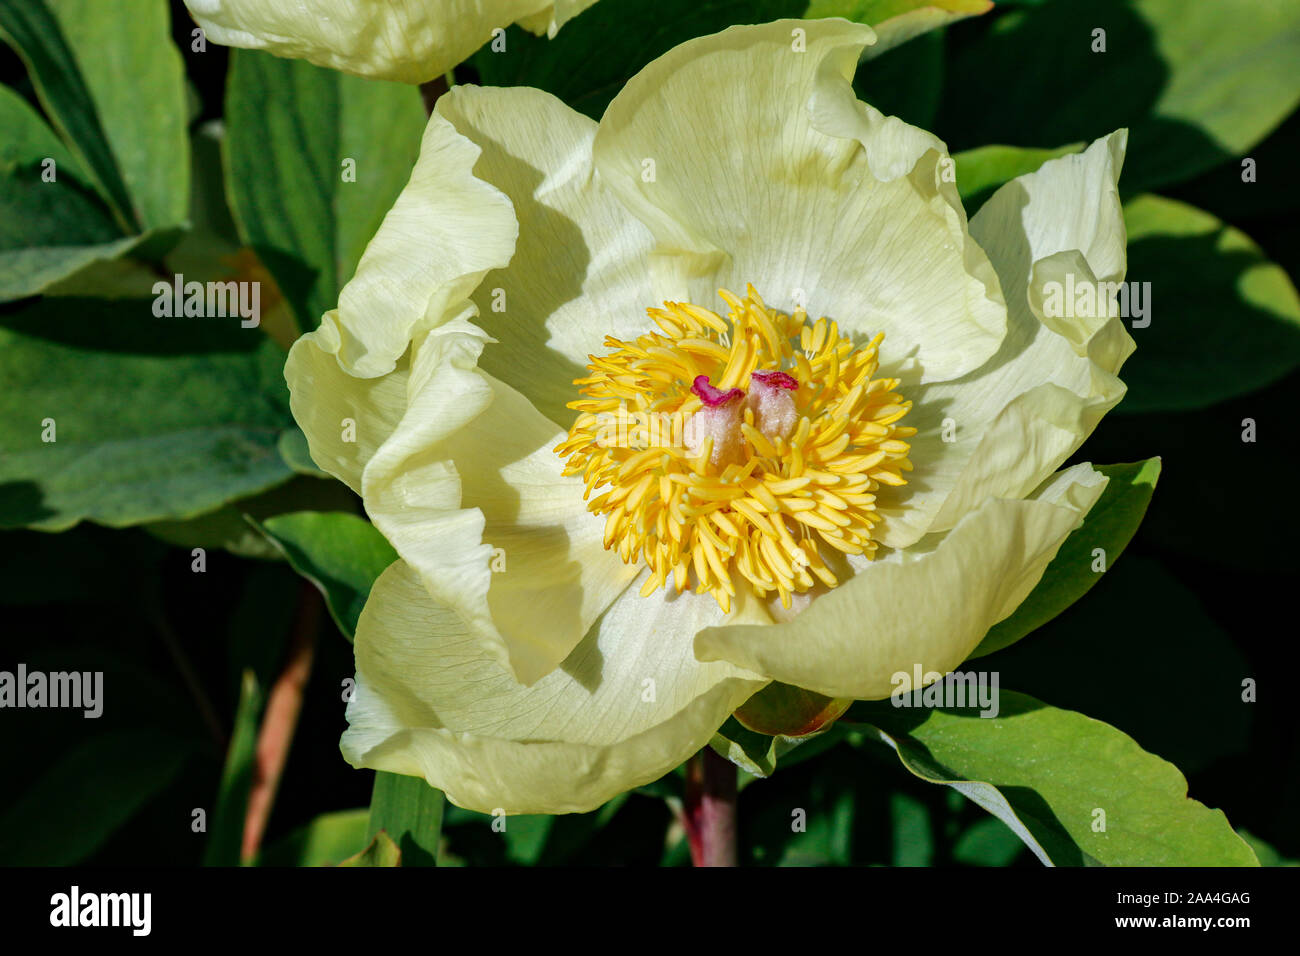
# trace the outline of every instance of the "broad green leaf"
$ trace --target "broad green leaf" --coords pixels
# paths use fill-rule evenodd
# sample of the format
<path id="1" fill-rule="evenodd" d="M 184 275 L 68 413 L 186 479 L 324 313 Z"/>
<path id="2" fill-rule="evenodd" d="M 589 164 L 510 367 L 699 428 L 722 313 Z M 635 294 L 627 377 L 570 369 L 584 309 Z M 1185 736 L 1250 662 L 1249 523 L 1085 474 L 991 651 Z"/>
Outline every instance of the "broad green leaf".
<path id="1" fill-rule="evenodd" d="M 1273 867 L 1280 866 L 1292 867 L 1300 866 L 1300 861 L 1285 858 L 1276 848 L 1262 839 L 1242 829 L 1239 834 L 1251 847 L 1260 861 L 1261 866 Z"/>
<path id="2" fill-rule="evenodd" d="M 1191 773 L 1248 748 L 1257 705 L 1243 701 L 1243 679 L 1258 676 L 1227 632 L 1212 620 L 1197 596 L 1155 560 L 1133 553 L 1108 572 L 1086 601 L 1044 626 L 1034 637 L 977 664 L 978 668 L 998 671 L 1002 684 L 1065 708 L 1082 710 L 1140 740 L 1144 748 Z"/>
<path id="3" fill-rule="evenodd" d="M 968 17 L 983 14 L 994 8 L 992 0 L 810 0 L 805 16 L 811 18 L 839 17 L 871 25 L 877 32 L 877 43 L 864 52 L 863 60 L 870 60 L 924 33 Z"/>
<path id="4" fill-rule="evenodd" d="M 1179 182 L 1245 153 L 1283 120 L 1300 102 L 1300 76 L 1294 67 L 1300 54 L 1300 6 L 1289 0 L 1218 0 L 1208 3 L 1188 3 L 1183 0 L 1057 0 L 1034 7 L 1003 12 L 987 32 L 950 63 L 939 127 L 955 150 L 996 142 L 1023 146 L 1091 140 L 1124 126 L 1131 130 L 1122 189 L 1148 189 Z M 1105 52 L 1093 52 L 1103 38 L 1093 31 L 1104 30 Z"/>
<path id="5" fill-rule="evenodd" d="M 445 799 L 442 793 L 420 778 L 381 772 L 376 772 L 367 835 L 370 840 L 384 830 L 401 851 L 402 865 L 408 867 L 436 866 Z"/>
<path id="6" fill-rule="evenodd" d="M 264 866 L 320 867 L 339 865 L 365 848 L 370 810 L 363 808 L 323 814 L 280 840 L 260 855 L 258 864 Z"/>
<path id="7" fill-rule="evenodd" d="M 1276 219 L 1300 212 L 1300 190 L 1295 189 L 1292 170 L 1295 156 L 1300 153 L 1300 110 L 1293 113 L 1264 140 L 1249 150 L 1246 156 L 1214 168 L 1178 188 L 1177 198 L 1227 221 L 1239 222 L 1245 219 Z M 1293 263 L 1290 274 L 1298 274 Z"/>
<path id="8" fill-rule="evenodd" d="M 1233 831 L 1222 811 L 1212 810 L 1187 796 L 1187 782 L 1176 767 L 1147 752 L 1119 730 L 1075 712 L 1057 709 L 1024 695 L 1002 690 L 998 717 L 980 718 L 975 711 L 897 708 L 886 702 L 857 703 L 847 717 L 875 727 L 881 741 L 894 748 L 906 768 L 920 778 L 949 785 L 1005 822 L 1044 863 L 1059 865 L 1172 866 L 1253 866 L 1258 864 L 1248 845 Z"/>
<path id="9" fill-rule="evenodd" d="M 232 271 L 232 261 L 240 250 L 238 233 L 227 205 L 221 153 L 225 127 L 217 120 L 202 126 L 193 133 L 190 142 L 191 168 L 190 229 L 183 238 L 165 257 L 165 266 L 170 272 L 183 274 L 187 280 L 214 281 L 229 278 Z"/>
<path id="10" fill-rule="evenodd" d="M 82 862 L 176 778 L 191 756 L 191 746 L 187 740 L 154 730 L 118 730 L 95 735 L 70 751 L 42 775 L 23 784 L 25 791 L 0 818 L 0 862 L 7 866 L 66 866 Z"/>
<path id="11" fill-rule="evenodd" d="M 968 215 L 973 215 L 1000 186 L 1020 176 L 1032 173 L 1048 160 L 1081 151 L 1085 143 L 1075 143 L 1052 149 L 1044 149 L 991 145 L 968 150 L 954 155 L 957 187 Z"/>
<path id="12" fill-rule="evenodd" d="M 925 129 L 932 129 L 942 92 L 946 55 L 945 33 L 941 30 L 934 30 L 898 48 L 872 58 L 870 63 L 861 64 L 854 75 L 853 88 L 858 98 L 884 113 Z"/>
<path id="13" fill-rule="evenodd" d="M 996 817 L 985 817 L 964 831 L 957 840 L 952 851 L 954 860 L 965 865 L 999 867 L 1009 866 L 1025 849 L 1024 844 L 1009 827 Z"/>
<path id="14" fill-rule="evenodd" d="M 350 279 L 363 250 L 408 179 L 416 159 L 426 118 L 418 88 L 409 85 L 368 80 L 255 51 L 233 50 L 225 106 L 227 133 L 224 143 L 225 176 L 232 212 L 244 242 L 253 248 L 274 277 L 304 330 L 315 329 L 321 314 L 337 305 L 339 289 Z"/>
<path id="15" fill-rule="evenodd" d="M 77 159 L 70 153 L 36 110 L 19 94 L 7 86 L 0 86 L 0 121 L 7 135 L 0 142 L 0 171 L 7 173 L 15 169 L 38 167 L 47 160 L 52 161 L 55 182 L 72 182 L 93 188 L 93 184 Z"/>
<path id="16" fill-rule="evenodd" d="M 506 841 L 508 858 L 513 862 L 525 866 L 537 865 L 542 855 L 557 818 L 549 815 L 523 815 L 504 819 L 505 829 L 500 836 Z"/>
<path id="17" fill-rule="evenodd" d="M 293 473 L 276 450 L 280 435 L 292 425 L 282 373 L 283 352 L 257 330 L 240 328 L 240 319 L 154 318 L 151 300 L 46 299 L 0 316 L 0 448 L 0 527 L 31 527 L 60 531 L 84 519 L 116 527 L 153 521 L 193 517 L 286 481 Z"/>
<path id="18" fill-rule="evenodd" d="M 0 128 L 6 131 L 0 146 L 0 302 L 22 298 L 39 292 L 95 262 L 120 257 L 143 241 L 138 237 L 124 237 L 82 167 L 33 108 L 10 88 L 0 86 Z"/>
<path id="19" fill-rule="evenodd" d="M 1151 499 L 1161 468 L 1160 458 L 1153 458 L 1143 462 L 1096 467 L 1110 479 L 1106 488 L 1079 528 L 1068 537 L 1032 592 L 1011 615 L 993 627 L 970 656 L 976 658 L 1013 644 L 1054 618 L 1089 591 L 1120 555 L 1136 531 Z"/>
<path id="20" fill-rule="evenodd" d="M 664 0 L 650 5 L 640 0 L 601 0 L 565 26 L 554 39 L 533 36 L 517 26 L 507 29 L 505 51 L 495 53 L 488 44 L 468 61 L 477 71 L 482 85 L 537 87 L 558 96 L 574 109 L 598 120 L 609 103 L 631 77 L 653 60 L 689 39 L 718 32 L 733 24 L 758 23 L 803 15 L 809 0 Z"/>
<path id="21" fill-rule="evenodd" d="M 114 155 L 86 79 L 56 17 L 45 0 L 0 0 L 0 38 L 14 49 L 24 62 L 41 103 L 61 134 L 64 142 L 78 157 L 82 167 L 114 214 L 118 227 L 125 233 L 138 233 L 140 226 L 118 163 Z"/>
<path id="22" fill-rule="evenodd" d="M 1285 270 L 1270 261 L 1249 237 L 1196 207 L 1149 194 L 1125 202 L 1124 213 L 1129 243 L 1127 280 L 1150 283 L 1149 326 L 1130 331 L 1138 346 L 1121 373 L 1130 390 L 1116 410 L 1127 413 L 1200 408 L 1253 391 L 1278 380 L 1300 364 L 1300 298 Z"/>
<path id="23" fill-rule="evenodd" d="M 922 802 L 901 791 L 896 791 L 890 794 L 889 806 L 892 825 L 891 865 L 896 866 L 929 866 L 932 862 L 934 851 L 934 838 L 931 825 L 929 808 Z"/>
<path id="24" fill-rule="evenodd" d="M 12 301 L 47 291 L 56 283 L 72 280 L 83 270 L 114 261 L 137 250 L 150 236 L 122 238 L 89 244 L 59 245 L 43 245 L 35 247 L 0 250 L 0 302 Z M 73 209 L 65 207 L 45 218 L 33 221 L 30 210 L 16 213 L 8 201 L 12 196 L 0 197 L 0 204 L 7 207 L 3 211 L 10 224 L 22 228 L 20 222 L 44 229 L 52 228 L 66 216 L 75 215 Z M 0 241 L 8 240 L 12 236 L 2 236 Z"/>
<path id="25" fill-rule="evenodd" d="M 374 837 L 369 845 L 357 854 L 337 864 L 342 867 L 398 867 L 402 865 L 402 852 L 387 832 L 381 830 Z"/>
<path id="26" fill-rule="evenodd" d="M 483 85 L 505 86 L 526 85 L 549 91 L 577 110 L 597 120 L 624 84 L 650 62 L 686 40 L 720 31 L 734 24 L 758 24 L 784 18 L 843 16 L 880 27 L 878 43 L 866 51 L 864 59 L 876 57 L 928 30 L 990 8 L 989 0 L 887 0 L 729 0 L 667 0 L 651 5 L 635 0 L 602 0 L 564 27 L 555 38 L 535 37 L 518 27 L 508 28 L 503 52 L 484 46 L 470 61 Z M 909 56 L 892 59 L 894 66 L 881 68 L 882 77 L 894 76 L 911 87 L 927 84 L 934 78 L 929 72 L 904 73 L 903 66 L 939 66 L 933 46 Z M 923 119 L 930 112 L 932 92 L 888 89 L 881 97 L 884 107 L 906 112 L 909 120 Z M 869 94 L 883 89 L 868 78 L 864 87 Z"/>
<path id="27" fill-rule="evenodd" d="M 517 815 L 506 817 L 496 817 L 463 809 L 452 804 L 446 805 L 443 826 L 453 844 L 472 842 L 481 846 L 491 846 L 487 841 L 499 842 L 502 851 L 488 857 L 489 861 L 525 866 L 547 866 L 567 863 L 610 823 L 627 801 L 629 794 L 623 792 L 596 810 L 587 813 L 556 815 Z M 439 865 L 445 865 L 440 856 Z"/>
<path id="28" fill-rule="evenodd" d="M 183 62 L 171 36 L 170 4 L 165 0 L 46 0 L 58 21 L 65 40 L 72 53 L 132 202 L 134 216 L 144 230 L 172 227 L 185 220 L 189 198 L 189 147 Z"/>
<path id="29" fill-rule="evenodd" d="M 252 670 L 245 670 L 242 676 L 239 699 L 235 714 L 234 723 L 214 808 L 208 816 L 209 834 L 204 856 L 204 866 L 238 866 L 241 862 L 241 851 L 248 800 L 255 771 L 256 751 L 260 718 L 264 703 L 264 694 Z"/>
<path id="30" fill-rule="evenodd" d="M 397 554 L 389 543 L 364 517 L 342 512 L 312 512 L 305 511 L 268 518 L 258 526 L 283 553 L 293 568 L 320 590 L 338 627 L 351 641 L 360 614 L 374 581 L 380 573 L 397 559 Z"/>
<path id="31" fill-rule="evenodd" d="M 300 429 L 294 428 L 283 433 L 278 443 L 278 450 L 288 465 L 298 474 L 323 479 L 333 478 L 328 473 L 319 468 L 311 458 L 309 446 L 305 435 Z"/>
<path id="32" fill-rule="evenodd" d="M 845 749 L 830 753 L 810 772 L 783 774 L 748 787 L 739 794 L 738 813 L 741 852 L 753 863 L 770 866 L 799 866 L 850 865 L 864 848 L 856 846 L 867 831 L 879 832 L 889 826 L 890 810 L 887 793 L 867 783 L 862 772 L 862 754 Z"/>
<path id="33" fill-rule="evenodd" d="M 227 504 L 211 512 L 186 521 L 152 522 L 143 526 L 144 530 L 162 540 L 183 548 L 223 549 L 240 556 L 268 560 L 282 560 L 285 556 L 279 545 L 273 542 L 264 530 L 250 523 L 306 509 L 325 511 L 346 510 L 358 501 L 350 490 L 339 481 L 298 476 L 265 492 Z"/>

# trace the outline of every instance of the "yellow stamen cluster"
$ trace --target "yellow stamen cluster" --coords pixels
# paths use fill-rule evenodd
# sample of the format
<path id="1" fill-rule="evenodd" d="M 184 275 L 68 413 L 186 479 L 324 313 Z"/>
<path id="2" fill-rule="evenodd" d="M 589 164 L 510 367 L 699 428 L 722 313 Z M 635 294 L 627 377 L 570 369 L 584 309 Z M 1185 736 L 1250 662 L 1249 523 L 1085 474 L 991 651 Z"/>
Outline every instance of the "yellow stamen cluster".
<path id="1" fill-rule="evenodd" d="M 604 544 L 630 565 L 644 559 L 651 572 L 640 592 L 648 596 L 672 578 L 679 593 L 693 580 L 697 594 L 707 591 L 728 611 L 738 575 L 762 598 L 775 592 L 788 609 L 792 594 L 838 581 L 822 558 L 822 544 L 846 554 L 874 556 L 875 492 L 880 484 L 905 485 L 901 472 L 912 470 L 906 440 L 917 430 L 896 425 L 912 405 L 895 393 L 897 379 L 874 379 L 882 333 L 859 349 L 825 317 L 812 324 L 801 307 L 790 316 L 766 307 L 751 284 L 744 299 L 719 289 L 730 310 L 727 322 L 711 310 L 686 302 L 646 310 L 660 330 L 628 341 L 607 337 L 608 355 L 590 357 L 589 376 L 575 381 L 585 398 L 568 404 L 579 416 L 556 452 L 566 460 L 565 475 L 583 475 L 590 512 L 605 516 Z M 799 383 L 791 394 L 797 415 L 788 436 L 765 434 L 755 425 L 754 407 L 734 406 L 742 440 L 726 460 L 718 461 L 711 436 L 694 448 L 682 436 L 705 403 L 691 387 L 700 375 L 723 392 L 735 388 L 749 391 L 754 371 L 783 371 Z"/>

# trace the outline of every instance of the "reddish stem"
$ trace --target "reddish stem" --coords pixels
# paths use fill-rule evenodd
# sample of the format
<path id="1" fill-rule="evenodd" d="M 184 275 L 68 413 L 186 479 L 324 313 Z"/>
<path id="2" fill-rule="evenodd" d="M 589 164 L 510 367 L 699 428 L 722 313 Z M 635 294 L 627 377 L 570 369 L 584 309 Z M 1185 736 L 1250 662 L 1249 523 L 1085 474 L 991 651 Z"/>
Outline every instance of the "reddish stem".
<path id="1" fill-rule="evenodd" d="M 248 799 L 240 858 L 248 864 L 256 857 L 268 821 L 296 728 L 312 666 L 322 601 L 310 584 L 303 582 L 296 617 L 285 664 L 269 692 L 257 743 L 254 772 Z"/>
<path id="2" fill-rule="evenodd" d="M 737 866 L 737 775 L 735 766 L 707 746 L 688 762 L 687 767 L 683 820 L 689 843 L 693 864 L 697 866 Z"/>

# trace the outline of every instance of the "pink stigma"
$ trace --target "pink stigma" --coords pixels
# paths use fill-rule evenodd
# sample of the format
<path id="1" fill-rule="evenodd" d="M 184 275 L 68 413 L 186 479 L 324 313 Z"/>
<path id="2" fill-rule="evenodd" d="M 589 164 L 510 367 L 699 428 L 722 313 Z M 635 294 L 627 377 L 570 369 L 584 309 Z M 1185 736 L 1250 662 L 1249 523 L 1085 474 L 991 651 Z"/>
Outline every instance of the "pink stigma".
<path id="1" fill-rule="evenodd" d="M 754 371 L 750 377 L 767 386 L 794 391 L 798 389 L 799 385 L 798 381 L 787 373 L 778 371 Z"/>
<path id="2" fill-rule="evenodd" d="M 743 390 L 737 387 L 724 391 L 711 385 L 707 375 L 699 375 L 694 379 L 691 390 L 707 407 L 721 407 L 743 398 L 745 394 Z"/>

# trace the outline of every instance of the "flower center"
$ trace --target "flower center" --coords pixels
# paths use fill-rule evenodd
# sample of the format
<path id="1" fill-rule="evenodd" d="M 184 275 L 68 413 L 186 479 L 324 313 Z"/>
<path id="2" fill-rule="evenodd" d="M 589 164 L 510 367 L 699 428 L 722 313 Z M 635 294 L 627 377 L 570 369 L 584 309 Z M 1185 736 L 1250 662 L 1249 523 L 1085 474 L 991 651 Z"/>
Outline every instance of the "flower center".
<path id="1" fill-rule="evenodd" d="M 693 581 L 697 593 L 709 592 L 728 611 L 738 578 L 762 598 L 775 593 L 789 609 L 792 594 L 839 583 L 823 559 L 823 545 L 850 555 L 874 556 L 875 492 L 880 484 L 903 485 L 912 428 L 895 425 L 912 406 L 895 393 L 897 379 L 874 379 L 882 333 L 858 349 L 825 317 L 812 324 L 801 307 L 790 316 L 766 307 L 751 284 L 744 299 L 719 289 L 730 310 L 727 322 L 710 310 L 687 302 L 646 310 L 661 331 L 628 341 L 607 337 L 608 354 L 590 357 L 589 376 L 575 380 L 585 398 L 568 404 L 580 414 L 556 452 L 566 460 L 564 475 L 583 475 L 589 511 L 605 517 L 604 545 L 630 564 L 644 560 L 651 572 L 640 591 L 647 596 L 666 584 L 670 574 L 679 593 Z"/>

